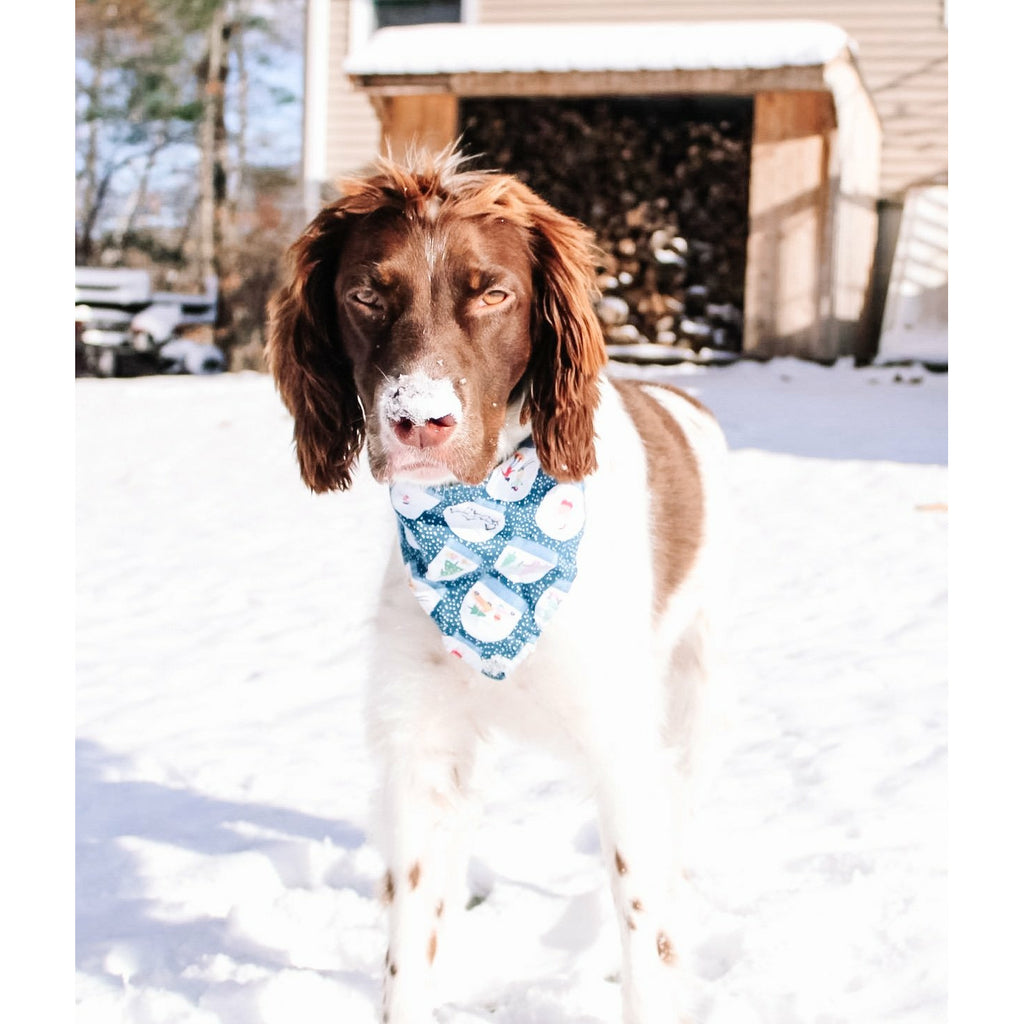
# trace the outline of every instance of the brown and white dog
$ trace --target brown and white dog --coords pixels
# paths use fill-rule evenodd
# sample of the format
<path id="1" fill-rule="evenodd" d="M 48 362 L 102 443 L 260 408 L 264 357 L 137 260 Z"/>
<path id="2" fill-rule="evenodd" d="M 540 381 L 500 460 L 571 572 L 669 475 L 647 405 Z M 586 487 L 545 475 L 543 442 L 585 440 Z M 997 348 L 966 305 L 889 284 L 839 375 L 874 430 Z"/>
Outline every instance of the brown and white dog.
<path id="1" fill-rule="evenodd" d="M 572 588 L 529 656 L 504 681 L 490 679 L 446 651 L 440 631 L 417 602 L 397 546 L 381 590 L 369 718 L 371 740 L 382 761 L 384 896 L 389 906 L 389 945 L 384 974 L 383 1021 L 419 1024 L 433 1019 L 435 958 L 464 873 L 465 810 L 477 743 L 494 729 L 539 741 L 580 765 L 593 788 L 623 946 L 623 1020 L 629 1024 L 676 1024 L 675 979 L 680 940 L 672 904 L 685 837 L 667 823 L 679 823 L 708 672 L 710 623 L 720 574 L 719 496 L 724 440 L 711 414 L 686 394 L 666 386 L 607 379 L 603 337 L 591 303 L 594 284 L 592 234 L 508 175 L 461 170 L 461 158 L 450 152 L 406 166 L 383 160 L 374 176 L 342 182 L 342 197 L 321 211 L 290 250 L 289 278 L 272 303 L 268 360 L 283 399 L 294 418 L 297 455 L 304 481 L 316 492 L 347 488 L 365 441 L 371 473 L 381 483 L 428 487 L 480 483 L 531 434 L 542 471 L 561 482 L 584 482 L 587 511 Z"/>

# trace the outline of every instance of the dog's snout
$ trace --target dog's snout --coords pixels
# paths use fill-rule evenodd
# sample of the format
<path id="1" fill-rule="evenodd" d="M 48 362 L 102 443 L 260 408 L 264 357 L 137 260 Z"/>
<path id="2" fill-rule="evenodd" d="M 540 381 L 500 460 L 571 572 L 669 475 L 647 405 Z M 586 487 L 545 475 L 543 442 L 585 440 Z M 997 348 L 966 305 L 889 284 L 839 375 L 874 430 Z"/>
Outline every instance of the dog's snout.
<path id="1" fill-rule="evenodd" d="M 444 443 L 455 431 L 461 418 L 462 406 L 451 380 L 447 378 L 433 378 L 421 372 L 403 375 L 389 381 L 382 394 L 381 411 L 384 419 L 396 438 L 404 445 L 416 448 L 436 447 Z"/>

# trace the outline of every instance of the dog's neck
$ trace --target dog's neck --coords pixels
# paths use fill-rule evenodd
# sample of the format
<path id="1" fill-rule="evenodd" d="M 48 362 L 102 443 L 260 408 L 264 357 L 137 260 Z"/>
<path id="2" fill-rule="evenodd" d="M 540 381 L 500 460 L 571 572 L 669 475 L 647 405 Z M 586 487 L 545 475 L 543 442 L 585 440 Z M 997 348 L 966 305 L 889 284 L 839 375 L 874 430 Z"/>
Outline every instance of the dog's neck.
<path id="1" fill-rule="evenodd" d="M 530 421 L 522 422 L 522 412 L 525 400 L 524 395 L 511 398 L 508 404 L 505 421 L 499 434 L 493 469 L 505 462 L 518 449 L 530 438 L 532 431 L 532 425 Z"/>

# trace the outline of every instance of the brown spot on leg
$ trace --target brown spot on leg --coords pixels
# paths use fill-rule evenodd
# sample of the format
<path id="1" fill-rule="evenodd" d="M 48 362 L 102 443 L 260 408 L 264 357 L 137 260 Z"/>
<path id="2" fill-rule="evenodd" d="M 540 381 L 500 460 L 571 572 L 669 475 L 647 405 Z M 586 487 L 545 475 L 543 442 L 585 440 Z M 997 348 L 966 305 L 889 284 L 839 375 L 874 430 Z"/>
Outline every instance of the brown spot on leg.
<path id="1" fill-rule="evenodd" d="M 443 915 L 445 907 L 444 901 L 440 900 L 437 905 L 436 910 L 436 915 L 439 919 Z"/>
<path id="2" fill-rule="evenodd" d="M 427 953 L 428 957 L 428 963 L 432 965 L 436 956 L 437 946 L 437 933 L 435 932 L 431 934 L 431 935 L 428 945 L 428 949 Z"/>
<path id="3" fill-rule="evenodd" d="M 627 916 L 626 919 L 627 927 L 631 930 L 635 931 L 637 927 L 635 920 L 631 916 Z"/>
<path id="4" fill-rule="evenodd" d="M 398 969 L 396 964 L 390 964 L 389 968 L 389 973 L 393 976 L 397 975 Z"/>
<path id="5" fill-rule="evenodd" d="M 631 904 L 633 909 L 638 912 L 642 912 L 644 909 L 642 902 L 638 899 L 634 899 Z"/>
<path id="6" fill-rule="evenodd" d="M 394 898 L 395 893 L 394 880 L 390 870 L 386 872 L 383 883 L 382 899 L 385 905 L 390 905 Z"/>
<path id="7" fill-rule="evenodd" d="M 421 873 L 421 868 L 419 862 L 415 862 L 411 869 L 408 876 L 411 889 L 415 890 L 419 884 Z"/>
<path id="8" fill-rule="evenodd" d="M 625 875 L 628 871 L 628 866 L 617 848 L 615 851 L 615 865 L 617 870 L 620 875 Z"/>
<path id="9" fill-rule="evenodd" d="M 674 948 L 671 942 L 664 932 L 659 932 L 657 939 L 657 949 L 659 958 L 665 963 L 669 965 L 675 963 L 676 956 Z"/>

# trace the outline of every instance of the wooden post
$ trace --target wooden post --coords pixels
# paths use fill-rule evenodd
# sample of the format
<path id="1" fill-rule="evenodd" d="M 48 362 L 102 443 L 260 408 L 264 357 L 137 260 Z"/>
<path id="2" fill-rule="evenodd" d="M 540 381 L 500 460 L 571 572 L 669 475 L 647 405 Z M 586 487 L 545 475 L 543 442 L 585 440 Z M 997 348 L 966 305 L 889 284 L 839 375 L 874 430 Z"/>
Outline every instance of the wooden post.
<path id="1" fill-rule="evenodd" d="M 749 199 L 749 229 L 745 283 L 743 352 L 759 358 L 791 354 L 827 361 L 835 357 L 828 330 L 831 316 L 831 200 L 829 174 L 833 130 L 836 124 L 831 97 L 826 91 L 770 91 L 755 95 Z"/>
<path id="2" fill-rule="evenodd" d="M 455 95 L 448 93 L 429 93 L 425 94 L 404 94 L 380 97 L 376 103 L 381 122 L 381 151 L 401 160 L 409 152 L 419 149 L 437 150 L 454 141 L 458 130 L 458 101 Z"/>
<path id="3" fill-rule="evenodd" d="M 853 355 L 862 361 L 874 355 L 875 339 L 871 336 L 869 311 L 879 219 L 878 202 L 880 187 L 881 148 L 882 133 L 877 113 L 851 60 L 838 58 L 825 67 L 824 76 L 829 86 L 837 114 L 832 179 L 834 184 L 833 239 L 833 318 L 836 352 L 840 355 Z"/>

